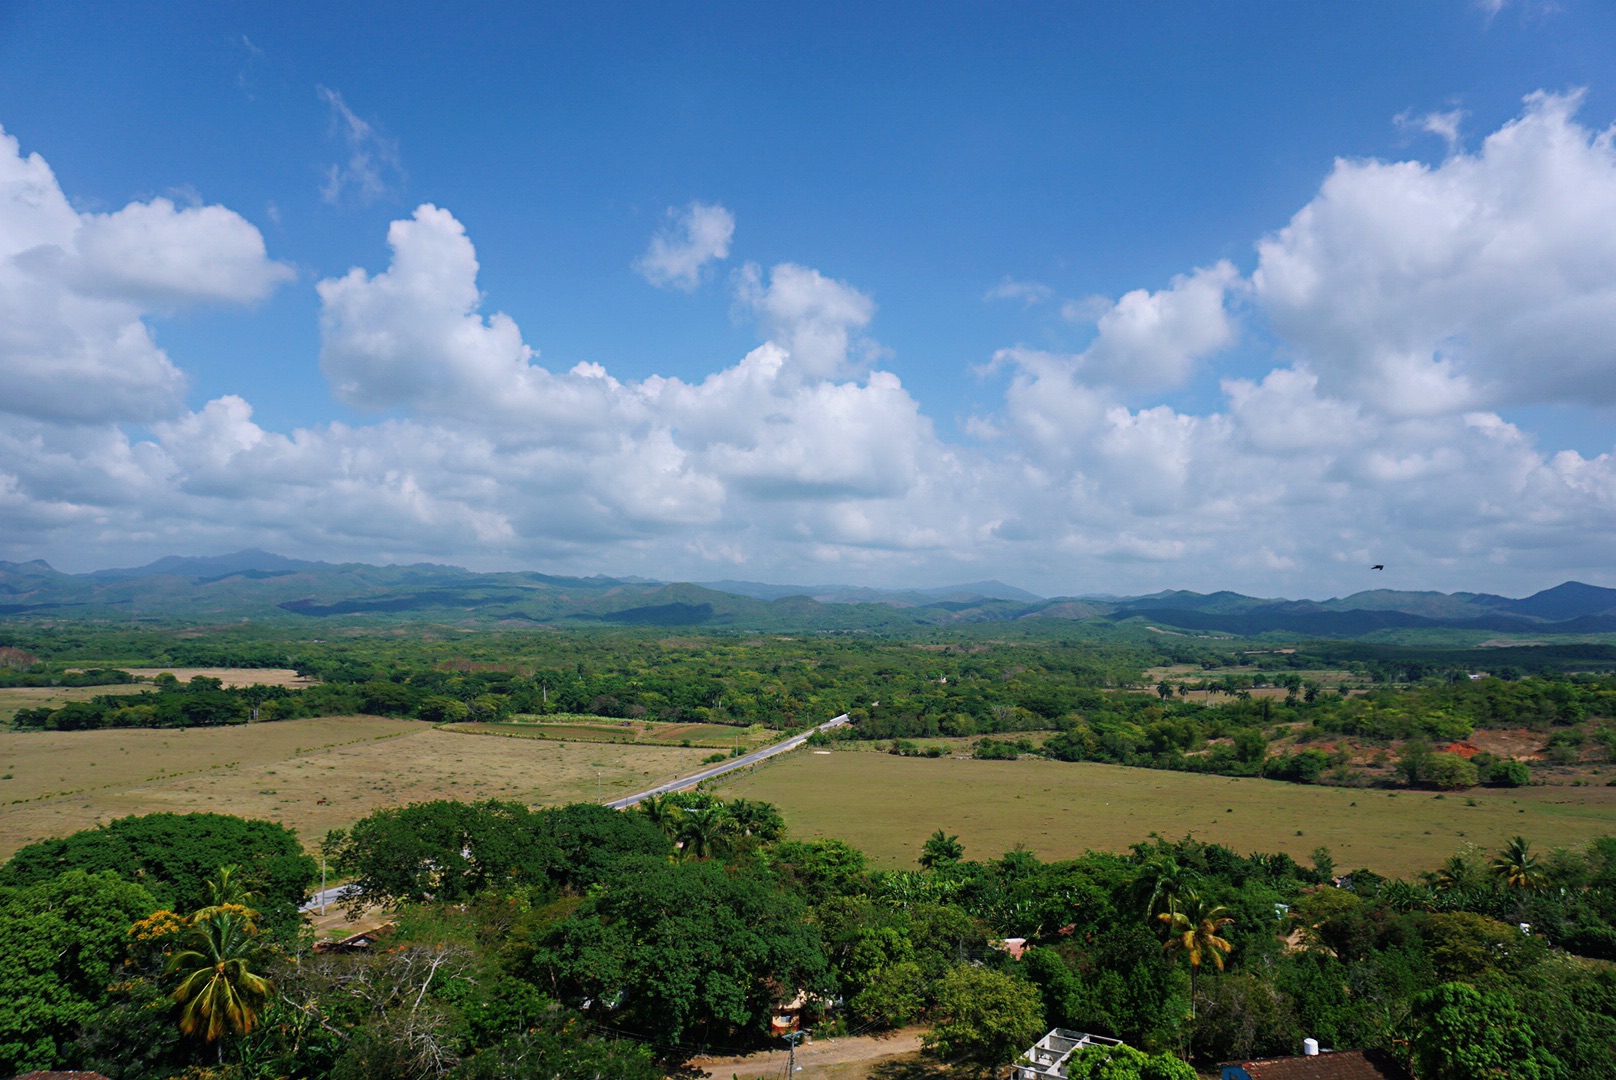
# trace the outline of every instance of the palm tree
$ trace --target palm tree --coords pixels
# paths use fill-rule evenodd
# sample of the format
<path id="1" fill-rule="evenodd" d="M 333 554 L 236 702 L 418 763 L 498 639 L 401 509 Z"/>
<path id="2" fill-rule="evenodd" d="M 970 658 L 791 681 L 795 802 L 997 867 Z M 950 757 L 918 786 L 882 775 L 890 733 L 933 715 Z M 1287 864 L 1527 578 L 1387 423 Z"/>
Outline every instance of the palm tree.
<path id="1" fill-rule="evenodd" d="M 727 804 L 728 813 L 737 830 L 745 835 L 754 837 L 763 842 L 775 841 L 784 829 L 783 817 L 775 806 L 767 802 L 737 798 Z"/>
<path id="2" fill-rule="evenodd" d="M 640 802 L 636 808 L 638 813 L 667 836 L 673 838 L 678 829 L 678 809 L 668 797 L 653 795 Z"/>
<path id="3" fill-rule="evenodd" d="M 243 916 L 256 932 L 256 923 L 259 913 L 251 907 L 257 897 L 240 875 L 238 866 L 233 864 L 220 867 L 215 877 L 206 881 L 205 886 L 208 896 L 208 903 L 191 915 L 191 922 L 218 911 L 229 911 Z"/>
<path id="4" fill-rule="evenodd" d="M 1507 842 L 1502 852 L 1492 860 L 1490 866 L 1495 876 L 1507 887 L 1528 891 L 1537 889 L 1543 884 L 1544 876 L 1538 865 L 1538 858 L 1531 853 L 1529 844 L 1522 836 L 1516 836 Z"/>
<path id="5" fill-rule="evenodd" d="M 732 826 L 721 805 L 689 809 L 684 812 L 679 824 L 678 838 L 681 845 L 681 853 L 688 858 L 707 858 L 720 852 L 727 844 Z"/>
<path id="6" fill-rule="evenodd" d="M 1467 850 L 1456 853 L 1448 858 L 1430 877 L 1431 884 L 1440 890 L 1467 890 L 1475 884 L 1478 876 L 1478 869 L 1472 860 L 1470 852 Z"/>
<path id="7" fill-rule="evenodd" d="M 1432 910 L 1436 897 L 1427 883 L 1413 883 L 1399 879 L 1393 879 L 1382 886 L 1379 896 L 1380 901 L 1392 910 L 1406 913 L 1416 910 Z"/>
<path id="8" fill-rule="evenodd" d="M 1220 929 L 1235 922 L 1225 907 L 1208 905 L 1195 893 L 1186 893 L 1182 901 L 1172 900 L 1168 910 L 1156 917 L 1167 925 L 1170 936 L 1164 944 L 1164 951 L 1185 953 L 1191 966 L 1191 1020 L 1195 1018 L 1195 1000 L 1199 972 L 1203 959 L 1209 956 L 1219 971 L 1224 969 L 1224 956 L 1232 951 L 1232 944 L 1218 934 Z"/>
<path id="9" fill-rule="evenodd" d="M 1194 886 L 1201 876 L 1193 868 L 1184 866 L 1171 856 L 1158 856 L 1145 863 L 1134 885 L 1136 895 L 1144 898 L 1142 902 L 1147 917 L 1169 910 L 1176 900 L 1194 895 Z"/>
<path id="10" fill-rule="evenodd" d="M 227 1034 L 248 1034 L 256 1024 L 257 1016 L 273 990 L 270 982 L 252 969 L 260 958 L 256 928 L 232 906 L 223 905 L 197 913 L 185 940 L 188 947 L 172 955 L 167 964 L 166 973 L 180 977 L 171 997 L 181 1006 L 179 1028 L 187 1035 L 200 1035 L 206 1042 L 216 1042 Z"/>
<path id="11" fill-rule="evenodd" d="M 946 834 L 943 829 L 938 829 L 924 842 L 918 862 L 925 869 L 939 869 L 954 865 L 963 858 L 964 848 L 957 835 Z"/>

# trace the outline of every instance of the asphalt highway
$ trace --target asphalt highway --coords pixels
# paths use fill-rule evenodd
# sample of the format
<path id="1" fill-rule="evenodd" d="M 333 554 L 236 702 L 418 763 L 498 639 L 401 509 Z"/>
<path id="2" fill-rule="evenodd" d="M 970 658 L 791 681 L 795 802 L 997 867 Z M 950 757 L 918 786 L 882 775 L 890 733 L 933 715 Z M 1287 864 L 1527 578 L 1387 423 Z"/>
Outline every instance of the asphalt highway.
<path id="1" fill-rule="evenodd" d="M 673 780 L 642 792 L 605 803 L 609 808 L 626 809 L 648 798 L 691 787 L 704 781 L 759 762 L 801 746 L 813 733 L 831 729 L 851 722 L 845 713 L 818 726 L 812 731 L 797 735 L 767 747 L 749 753 L 684 777 Z"/>
<path id="2" fill-rule="evenodd" d="M 801 746 L 815 732 L 824 731 L 849 723 L 849 716 L 844 713 L 818 726 L 814 729 L 722 763 L 654 787 L 645 791 L 609 802 L 604 805 L 614 809 L 627 809 L 648 798 L 691 787 L 704 781 L 763 761 Z M 304 912 L 318 911 L 323 898 L 328 905 L 338 903 L 354 889 L 354 885 L 338 885 L 316 894 L 299 909 Z"/>

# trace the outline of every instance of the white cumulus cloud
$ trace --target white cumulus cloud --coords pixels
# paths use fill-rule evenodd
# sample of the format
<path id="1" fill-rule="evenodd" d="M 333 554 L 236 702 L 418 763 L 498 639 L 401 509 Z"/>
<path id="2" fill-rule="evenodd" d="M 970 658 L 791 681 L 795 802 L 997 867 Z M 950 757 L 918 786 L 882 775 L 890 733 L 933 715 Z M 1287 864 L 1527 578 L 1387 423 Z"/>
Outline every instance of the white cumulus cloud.
<path id="1" fill-rule="evenodd" d="M 1339 161 L 1317 196 L 1282 229 L 1261 241 L 1253 283 L 1256 300 L 1276 330 L 1305 355 L 1324 388 L 1399 414 L 1437 414 L 1532 402 L 1616 403 L 1616 159 L 1611 129 L 1592 130 L 1575 122 L 1580 95 L 1533 94 L 1523 115 L 1487 137 L 1476 154 L 1454 154 L 1434 168 L 1417 162 Z"/>
<path id="2" fill-rule="evenodd" d="M 1160 390 L 1180 385 L 1189 377 L 1195 362 L 1232 344 L 1237 332 L 1225 306 L 1225 295 L 1240 277 L 1231 263 L 1223 262 L 1174 278 L 1168 289 L 1152 292 L 1141 289 L 1129 292 L 1096 318 L 1097 338 L 1080 360 L 1086 377 L 1109 384 L 1139 390 Z"/>
<path id="3" fill-rule="evenodd" d="M 723 205 L 693 202 L 663 229 L 654 235 L 647 249 L 634 263 L 634 269 L 653 285 L 690 292 L 699 285 L 709 264 L 728 257 L 735 229 L 735 218 Z"/>
<path id="4" fill-rule="evenodd" d="M 552 372 L 533 345 L 545 333 L 486 307 L 474 241 L 449 210 L 428 204 L 390 226 L 388 262 L 319 281 L 321 365 L 338 399 L 386 418 L 275 431 L 237 394 L 185 409 L 182 371 L 158 347 L 146 315 L 195 302 L 252 302 L 284 278 L 248 225 L 225 210 L 144 203 L 100 217 L 75 213 L 43 162 L 5 143 L 0 170 L 0 558 L 62 557 L 81 564 L 254 545 L 312 557 L 448 561 L 671 576 L 728 576 L 930 582 L 1004 576 L 1049 593 L 1226 587 L 1273 596 L 1365 587 L 1369 562 L 1387 563 L 1386 585 L 1529 590 L 1575 575 L 1613 582 L 1607 538 L 1616 528 L 1616 453 L 1578 452 L 1506 419 L 1511 403 L 1609 402 L 1616 389 L 1616 234 L 1611 135 L 1576 122 L 1574 98 L 1536 96 L 1517 119 L 1442 163 L 1339 161 L 1310 202 L 1258 245 L 1250 278 L 1221 261 L 1084 308 L 1095 337 L 1081 352 L 1005 347 L 987 367 L 1003 394 L 966 423 L 970 441 L 945 440 L 909 388 L 880 366 L 873 299 L 854 285 L 797 263 L 744 267 L 733 276 L 737 313 L 757 323 L 757 347 L 697 377 L 624 378 L 588 361 Z M 1216 396 L 1194 407 L 1162 401 L 1200 371 L 1219 376 Z"/>
<path id="5" fill-rule="evenodd" d="M 747 264 L 737 276 L 737 300 L 756 315 L 763 333 L 784 348 L 791 369 L 807 378 L 829 378 L 845 372 L 851 364 L 850 348 L 859 342 L 859 335 L 874 317 L 875 305 L 868 296 L 848 284 L 824 276 L 816 270 L 791 263 L 782 263 L 770 269 L 766 285 L 762 269 L 755 264 Z"/>
<path id="6" fill-rule="evenodd" d="M 288 266 L 269 260 L 259 230 L 235 213 L 216 204 L 178 208 L 167 199 L 137 202 L 111 214 L 80 214 L 71 208 L 48 165 L 36 154 L 24 156 L 17 140 L 0 130 L 0 411 L 60 421 L 151 420 L 178 410 L 186 384 L 182 373 L 155 341 L 145 317 L 192 304 L 257 302 L 295 275 Z"/>

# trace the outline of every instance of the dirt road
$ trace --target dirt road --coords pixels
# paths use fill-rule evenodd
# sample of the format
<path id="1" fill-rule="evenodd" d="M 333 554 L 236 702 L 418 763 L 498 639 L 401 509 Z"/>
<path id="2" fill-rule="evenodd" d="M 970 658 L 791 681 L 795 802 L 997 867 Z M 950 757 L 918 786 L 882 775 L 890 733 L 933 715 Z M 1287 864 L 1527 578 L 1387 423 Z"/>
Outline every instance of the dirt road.
<path id="1" fill-rule="evenodd" d="M 866 1075 L 855 1067 L 861 1064 L 872 1068 L 884 1060 L 912 1054 L 919 1050 L 922 1027 L 911 1027 L 877 1036 L 857 1036 L 811 1041 L 798 1046 L 795 1061 L 805 1075 L 825 1076 L 831 1066 L 851 1066 L 855 1068 L 833 1070 L 837 1077 Z M 788 1057 L 783 1048 L 777 1051 L 760 1052 L 745 1056 L 695 1059 L 691 1064 L 716 1080 L 728 1080 L 732 1077 L 748 1080 L 786 1077 Z"/>

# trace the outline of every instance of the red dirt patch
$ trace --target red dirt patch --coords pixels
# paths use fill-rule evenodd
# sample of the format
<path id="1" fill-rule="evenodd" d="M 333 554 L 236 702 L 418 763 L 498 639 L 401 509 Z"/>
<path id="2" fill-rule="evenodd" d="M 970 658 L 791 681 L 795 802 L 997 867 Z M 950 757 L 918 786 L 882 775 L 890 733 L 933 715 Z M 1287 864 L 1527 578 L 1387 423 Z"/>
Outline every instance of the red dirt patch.
<path id="1" fill-rule="evenodd" d="M 1475 731 L 1464 744 L 1495 755 L 1501 758 L 1513 758 L 1521 760 L 1541 760 L 1546 735 L 1523 729 L 1488 729 Z"/>

